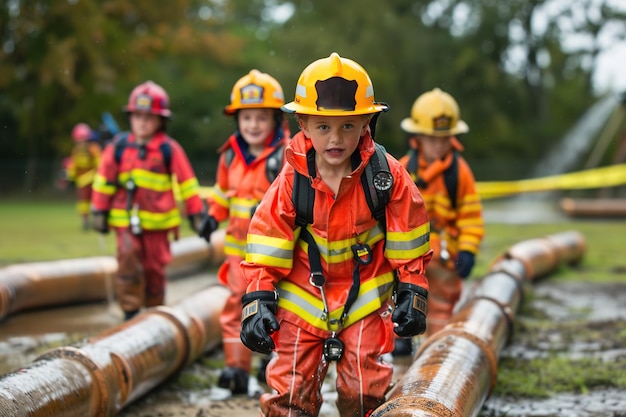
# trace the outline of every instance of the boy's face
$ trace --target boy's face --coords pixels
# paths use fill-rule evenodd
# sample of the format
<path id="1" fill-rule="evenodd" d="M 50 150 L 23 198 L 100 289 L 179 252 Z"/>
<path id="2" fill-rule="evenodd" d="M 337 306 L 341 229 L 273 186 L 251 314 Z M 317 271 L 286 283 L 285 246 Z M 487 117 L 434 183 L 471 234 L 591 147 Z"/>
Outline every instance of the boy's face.
<path id="1" fill-rule="evenodd" d="M 133 134 L 137 137 L 138 141 L 145 141 L 149 140 L 160 130 L 162 121 L 160 116 L 144 111 L 135 111 L 130 114 L 130 123 Z"/>
<path id="2" fill-rule="evenodd" d="M 262 108 L 264 109 L 242 109 L 237 113 L 238 121 L 238 128 L 241 135 L 246 142 L 252 146 L 264 146 L 268 136 L 275 130 L 274 110 Z"/>
<path id="3" fill-rule="evenodd" d="M 318 164 L 326 164 L 335 167 L 350 167 L 350 157 L 357 147 L 362 136 L 364 136 L 367 130 L 370 115 L 330 116 L 306 115 L 298 119 L 299 125 L 305 136 L 310 139 L 315 150 L 318 156 Z"/>
<path id="4" fill-rule="evenodd" d="M 436 160 L 445 158 L 448 154 L 448 153 L 452 151 L 451 136 L 440 137 L 421 135 L 417 137 L 420 147 L 420 153 L 428 163 L 434 162 Z"/>

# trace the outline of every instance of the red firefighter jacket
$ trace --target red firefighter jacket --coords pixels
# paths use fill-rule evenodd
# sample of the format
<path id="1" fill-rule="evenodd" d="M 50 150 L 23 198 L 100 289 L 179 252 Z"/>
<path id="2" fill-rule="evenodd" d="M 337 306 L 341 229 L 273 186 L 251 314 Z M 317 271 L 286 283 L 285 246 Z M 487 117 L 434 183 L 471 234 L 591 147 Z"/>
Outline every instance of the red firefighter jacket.
<path id="1" fill-rule="evenodd" d="M 410 283 L 429 289 L 424 271 L 432 255 L 429 246 L 429 224 L 423 200 L 417 188 L 408 174 L 392 156 L 387 156 L 394 181 L 389 202 L 386 207 L 386 232 L 374 219 L 368 206 L 360 178 L 369 159 L 374 152 L 374 142 L 369 134 L 362 138 L 358 150 L 362 162 L 349 176 L 343 179 L 337 195 L 318 177 L 311 178 L 311 185 L 315 192 L 314 223 L 306 226 L 316 241 L 320 252 L 325 283 L 323 287 L 328 307 L 328 317 L 325 313 L 320 290 L 310 283 L 310 268 L 306 242 L 299 238 L 301 227 L 295 225 L 296 211 L 292 199 L 295 170 L 308 177 L 306 154 L 312 145 L 300 131 L 286 148 L 287 164 L 260 204 L 250 224 L 246 257 L 241 267 L 248 283 L 247 292 L 278 289 L 279 297 L 279 316 L 323 337 L 330 331 L 341 330 L 327 320 L 341 317 L 348 293 L 353 284 L 352 274 L 356 264 L 352 250 L 353 245 L 366 244 L 371 247 L 373 261 L 369 264 L 359 266 L 360 286 L 358 297 L 350 309 L 343 325 L 348 326 L 378 309 L 389 300 L 396 275 L 401 282 Z"/>
<path id="2" fill-rule="evenodd" d="M 476 191 L 473 173 L 464 158 L 457 154 L 458 172 L 457 199 L 456 208 L 453 208 L 444 179 L 444 171 L 451 165 L 453 156 L 452 151 L 444 159 L 428 164 L 421 154 L 419 155 L 418 172 L 409 173 L 415 182 L 419 178 L 428 185 L 424 188 L 420 188 L 431 222 L 431 242 L 437 258 L 439 254 L 439 239 L 445 239 L 448 252 L 453 256 L 462 250 L 477 254 L 480 243 L 484 235 L 484 224 L 480 199 Z M 400 159 L 400 163 L 407 168 L 410 155 L 405 155 Z"/>
<path id="3" fill-rule="evenodd" d="M 125 228 L 129 226 L 129 211 L 127 205 L 128 192 L 126 186 L 130 179 L 134 182 L 136 189 L 132 198 L 130 210 L 138 213 L 143 230 L 165 230 L 176 229 L 181 222 L 180 215 L 172 187 L 172 178 L 176 178 L 179 185 L 181 197 L 185 204 L 187 216 L 202 213 L 202 201 L 199 196 L 199 186 L 192 167 L 185 152 L 179 143 L 162 132 L 158 132 L 145 146 L 145 155 L 142 159 L 133 133 L 128 136 L 128 144 L 121 154 L 119 165 L 115 158 L 115 142 L 108 145 L 103 152 L 102 159 L 93 186 L 92 209 L 96 211 L 110 211 L 109 223 L 112 227 Z M 161 147 L 163 141 L 168 141 L 171 149 L 171 159 L 168 168 Z"/>
<path id="4" fill-rule="evenodd" d="M 268 169 L 278 173 L 280 166 L 268 168 L 268 164 L 282 164 L 284 160 L 282 154 L 277 158 L 268 159 L 272 155 L 276 156 L 277 152 L 284 152 L 283 145 L 287 142 L 282 130 L 277 130 L 268 138 L 267 145 L 262 153 L 256 157 L 247 155 L 247 145 L 241 137 L 235 134 L 231 135 L 222 150 L 217 169 L 216 182 L 211 194 L 208 198 L 209 206 L 209 213 L 219 222 L 229 219 L 226 231 L 224 254 L 244 257 L 246 250 L 246 238 L 252 213 L 269 187 L 273 178 L 268 178 Z M 230 148 L 232 158 L 227 157 Z"/>

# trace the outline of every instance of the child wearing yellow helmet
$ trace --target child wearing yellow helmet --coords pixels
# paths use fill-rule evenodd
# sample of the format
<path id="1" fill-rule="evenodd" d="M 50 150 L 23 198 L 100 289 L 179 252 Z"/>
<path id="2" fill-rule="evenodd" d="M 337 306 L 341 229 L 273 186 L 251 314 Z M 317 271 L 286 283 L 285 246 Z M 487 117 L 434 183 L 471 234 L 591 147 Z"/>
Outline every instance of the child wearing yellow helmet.
<path id="1" fill-rule="evenodd" d="M 241 265 L 248 286 L 243 301 L 241 340 L 251 349 L 265 353 L 276 351 L 267 368 L 267 381 L 274 392 L 261 395 L 262 413 L 268 417 L 292 415 L 317 416 L 323 401 L 321 388 L 330 363 L 336 362 L 337 407 L 341 416 L 366 416 L 383 403 L 392 378 L 393 367 L 380 358 L 393 349 L 394 334 L 410 337 L 425 331 L 428 287 L 425 271 L 431 256 L 428 238 L 429 223 L 422 198 L 405 169 L 373 139 L 371 121 L 389 107 L 375 101 L 372 82 L 364 68 L 354 61 L 333 53 L 329 57 L 317 60 L 305 68 L 298 80 L 294 100 L 282 107 L 284 112 L 295 114 L 300 128 L 287 147 L 285 167 L 260 204 L 250 224 L 245 261 Z M 388 198 L 384 206 L 386 222 L 373 214 L 364 183 Z M 300 216 L 300 201 L 307 196 L 309 219 Z M 394 287 L 397 293 L 394 310 Z"/>
<path id="2" fill-rule="evenodd" d="M 426 335 L 431 335 L 444 327 L 450 318 L 454 307 L 461 295 L 462 283 L 471 273 L 484 231 L 481 203 L 475 188 L 475 180 L 470 166 L 460 154 L 464 148 L 455 136 L 469 131 L 468 125 L 460 118 L 459 106 L 453 97 L 438 87 L 419 96 L 413 104 L 410 116 L 402 120 L 401 128 L 410 135 L 409 141 L 410 151 L 399 161 L 407 170 L 423 195 L 431 224 L 431 246 L 433 250 L 433 260 L 428 267 L 427 274 L 430 286 Z M 397 340 L 396 355 L 411 354 L 410 345 Z"/>
<path id="3" fill-rule="evenodd" d="M 234 394 L 247 394 L 249 377 L 252 361 L 252 352 L 242 344 L 239 336 L 241 329 L 241 298 L 244 294 L 247 286 L 239 266 L 246 253 L 246 237 L 250 220 L 257 205 L 282 167 L 284 146 L 290 134 L 280 108 L 284 103 L 283 91 L 278 81 L 268 74 L 253 69 L 234 84 L 229 103 L 224 110 L 225 115 L 234 117 L 237 128 L 221 148 L 215 186 L 208 200 L 209 206 L 208 216 L 199 228 L 199 235 L 210 241 L 210 236 L 220 222 L 228 220 L 226 231 L 225 260 L 218 272 L 218 279 L 232 291 L 220 317 L 225 364 L 218 381 L 218 386 L 229 389 Z M 257 378 L 263 383 L 266 360 L 262 359 Z"/>

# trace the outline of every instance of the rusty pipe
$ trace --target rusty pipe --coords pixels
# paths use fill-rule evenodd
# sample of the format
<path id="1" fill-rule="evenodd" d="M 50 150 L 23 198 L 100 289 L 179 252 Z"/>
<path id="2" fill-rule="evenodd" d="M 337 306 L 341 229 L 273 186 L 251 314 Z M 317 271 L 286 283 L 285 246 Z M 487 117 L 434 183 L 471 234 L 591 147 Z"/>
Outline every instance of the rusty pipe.
<path id="1" fill-rule="evenodd" d="M 117 415 L 120 410 L 195 360 L 206 351 L 217 345 L 221 339 L 219 317 L 229 293 L 228 289 L 220 285 L 212 285 L 170 307 L 162 306 L 149 309 L 129 321 L 124 323 L 90 339 L 81 347 L 63 347 L 55 349 L 37 358 L 31 365 L 0 378 L 0 415 L 16 417 L 40 417 L 56 415 L 71 417 L 107 417 Z"/>
<path id="2" fill-rule="evenodd" d="M 9 315 L 24 310 L 79 303 L 102 301 L 107 299 L 106 280 L 111 278 L 116 272 L 118 267 L 116 257 L 101 256 L 45 262 L 17 264 L 0 269 L 0 321 Z M 189 237 L 172 242 L 172 261 L 167 270 L 168 276 L 190 273 L 210 264 L 217 265 L 224 260 L 225 229 L 221 229 L 212 234 L 212 242 L 209 246 L 204 240 L 198 237 Z"/>
<path id="3" fill-rule="evenodd" d="M 626 217 L 626 199 L 609 198 L 599 199 L 581 199 L 563 198 L 560 202 L 560 207 L 567 215 L 571 217 L 620 218 Z"/>
<path id="4" fill-rule="evenodd" d="M 497 374 L 497 362 L 502 349 L 511 336 L 513 323 L 523 295 L 523 283 L 552 272 L 562 263 L 572 263 L 581 258 L 585 249 L 584 239 L 579 232 L 565 232 L 515 244 L 492 264 L 489 273 L 482 279 L 466 301 L 442 330 L 429 337 L 420 347 L 411 366 L 398 383 L 390 392 L 387 401 L 374 411 L 372 417 L 453 417 L 476 416 L 495 386 Z"/>

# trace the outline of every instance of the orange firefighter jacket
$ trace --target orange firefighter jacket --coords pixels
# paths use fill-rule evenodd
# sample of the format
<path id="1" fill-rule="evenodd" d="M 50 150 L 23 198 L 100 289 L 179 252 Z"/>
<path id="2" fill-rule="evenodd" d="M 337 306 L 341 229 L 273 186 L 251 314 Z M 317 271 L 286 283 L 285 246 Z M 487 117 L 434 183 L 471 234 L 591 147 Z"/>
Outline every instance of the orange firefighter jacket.
<path id="1" fill-rule="evenodd" d="M 131 202 L 131 211 L 137 212 L 143 230 L 169 230 L 177 229 L 181 221 L 179 211 L 172 187 L 172 177 L 175 177 L 179 185 L 181 197 L 185 204 L 187 216 L 202 213 L 203 204 L 199 194 L 199 187 L 197 179 L 185 152 L 177 141 L 169 137 L 164 132 L 158 132 L 145 146 L 145 155 L 142 159 L 140 153 L 144 153 L 136 144 L 135 136 L 131 133 L 128 138 L 128 144 L 123 150 L 119 163 L 115 159 L 115 142 L 108 145 L 103 152 L 102 159 L 93 186 L 92 209 L 96 211 L 109 211 L 109 224 L 114 228 L 129 228 L 129 211 L 127 207 L 128 192 L 126 186 L 129 180 L 133 181 L 136 187 Z M 160 145 L 166 141 L 170 144 L 171 158 L 168 168 Z"/>
<path id="2" fill-rule="evenodd" d="M 268 167 L 268 164 L 283 163 L 284 159 L 282 155 L 278 158 L 267 159 L 277 152 L 284 152 L 283 147 L 286 141 L 283 131 L 278 129 L 268 138 L 267 145 L 262 153 L 258 157 L 247 156 L 247 143 L 237 134 L 232 134 L 222 148 L 217 170 L 216 183 L 210 195 L 207 199 L 209 204 L 209 213 L 219 222 L 229 219 L 226 231 L 224 251 L 226 255 L 232 255 L 244 258 L 246 250 L 246 238 L 251 217 L 254 211 L 271 183 L 267 173 L 268 169 L 278 172 L 281 167 Z M 220 272 L 220 279 L 225 280 L 226 269 L 222 268 Z M 228 148 L 232 150 L 233 156 L 229 162 L 227 155 Z"/>
<path id="3" fill-rule="evenodd" d="M 73 147 L 68 166 L 66 168 L 66 175 L 69 180 L 75 183 L 77 188 L 82 188 L 92 184 L 100 161 L 101 153 L 100 146 L 94 142 L 85 141 L 77 143 Z"/>
<path id="4" fill-rule="evenodd" d="M 453 154 L 451 151 L 444 159 L 428 164 L 421 154 L 419 155 L 418 172 L 409 173 L 414 181 L 421 179 L 428 185 L 424 188 L 420 188 L 431 222 L 431 242 L 437 258 L 439 254 L 439 239 L 445 239 L 448 251 L 453 257 L 461 250 L 477 254 L 480 243 L 484 235 L 484 224 L 480 199 L 476 191 L 473 173 L 464 158 L 457 154 L 458 172 L 457 199 L 456 208 L 453 208 L 445 183 L 443 174 L 452 162 Z M 410 155 L 405 155 L 400 159 L 400 163 L 407 168 Z"/>
<path id="5" fill-rule="evenodd" d="M 408 174 L 392 156 L 387 157 L 394 180 L 390 200 L 386 207 L 386 232 L 374 219 L 368 206 L 360 178 L 369 159 L 374 152 L 374 143 L 369 133 L 362 139 L 357 151 L 362 161 L 350 176 L 343 179 L 337 196 L 319 177 L 309 178 L 315 192 L 314 215 L 313 223 L 306 226 L 316 241 L 319 249 L 325 282 L 323 287 L 328 309 L 325 313 L 321 292 L 310 280 L 310 268 L 306 241 L 299 239 L 301 227 L 295 225 L 296 211 L 292 199 L 295 170 L 308 177 L 306 154 L 312 145 L 300 131 L 286 148 L 286 165 L 261 202 L 250 224 L 246 256 L 241 265 L 248 284 L 247 292 L 277 290 L 279 297 L 279 319 L 287 320 L 325 338 L 329 331 L 337 331 L 341 329 L 333 320 L 341 317 L 348 294 L 353 284 L 353 271 L 356 264 L 352 249 L 355 244 L 367 244 L 371 248 L 373 261 L 359 267 L 360 287 L 357 297 L 342 326 L 346 327 L 380 308 L 390 298 L 396 277 L 402 282 L 409 283 L 428 289 L 425 271 L 431 256 L 429 244 L 429 223 L 422 197 Z"/>

